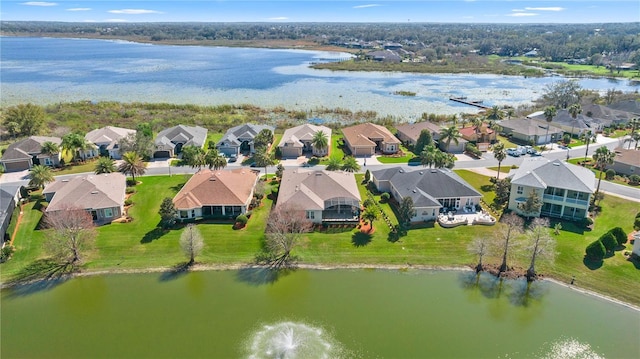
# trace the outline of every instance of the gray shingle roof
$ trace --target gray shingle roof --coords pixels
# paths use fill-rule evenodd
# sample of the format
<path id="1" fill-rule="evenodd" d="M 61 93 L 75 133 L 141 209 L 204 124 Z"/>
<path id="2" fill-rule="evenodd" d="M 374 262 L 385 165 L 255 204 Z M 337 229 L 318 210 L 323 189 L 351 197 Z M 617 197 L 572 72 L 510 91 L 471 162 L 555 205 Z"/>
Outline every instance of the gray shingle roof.
<path id="1" fill-rule="evenodd" d="M 390 181 L 391 185 L 404 197 L 409 196 L 413 199 L 415 207 L 425 207 L 440 206 L 438 199 L 445 198 L 470 197 L 481 197 L 481 194 L 454 172 L 446 169 L 433 169 L 407 170 L 400 167 L 380 170 L 372 172 L 373 177 L 380 181 Z"/>
<path id="2" fill-rule="evenodd" d="M 558 160 L 550 161 L 545 158 L 542 157 L 538 158 L 529 158 L 525 159 L 519 168 L 509 175 L 513 178 L 510 183 L 538 188 L 556 187 L 576 191 L 593 193 L 595 185 L 595 176 L 593 172 L 583 167 Z"/>
<path id="3" fill-rule="evenodd" d="M 505 120 L 500 122 L 499 125 L 504 129 L 508 129 L 514 132 L 529 136 L 536 136 L 534 135 L 542 136 L 546 135 L 547 131 L 547 125 L 537 121 L 533 121 L 529 119 L 513 119 L 511 120 Z M 549 127 L 549 133 L 555 133 L 562 132 L 561 128 L 551 125 Z"/>
<path id="4" fill-rule="evenodd" d="M 224 136 L 217 142 L 216 146 L 220 146 L 222 143 L 227 142 L 233 145 L 239 146 L 241 143 L 240 139 L 245 140 L 253 140 L 257 134 L 261 132 L 264 129 L 268 129 L 273 133 L 276 129 L 272 126 L 265 125 L 247 124 L 243 124 L 231 128 L 227 130 Z"/>
<path id="5" fill-rule="evenodd" d="M 97 129 L 93 130 L 89 132 L 85 135 L 85 139 L 90 142 L 95 144 L 100 143 L 108 143 L 107 149 L 113 149 L 120 139 L 127 136 L 131 133 L 135 134 L 137 130 L 134 130 L 123 128 L 111 126 L 107 126 Z"/>
<path id="6" fill-rule="evenodd" d="M 40 154 L 42 148 L 42 144 L 46 142 L 52 142 L 60 146 L 62 140 L 57 137 L 31 136 L 9 145 L 2 157 L 2 161 L 30 159 L 32 156 Z"/>
<path id="7" fill-rule="evenodd" d="M 179 142 L 185 141 L 184 146 L 190 146 L 203 147 L 206 141 L 208 129 L 198 126 L 192 126 L 178 125 L 161 131 L 157 136 L 155 142 L 157 145 L 166 144 L 166 140 L 172 141 L 175 139 Z"/>
<path id="8" fill-rule="evenodd" d="M 295 170 L 288 169 L 284 171 L 278 195 L 277 205 L 280 206 L 289 203 L 300 207 L 306 210 L 324 210 L 324 201 L 334 198 L 346 198 L 357 201 L 361 200 L 354 174 L 340 171 L 320 171 L 296 169 Z"/>
<path id="9" fill-rule="evenodd" d="M 310 124 L 304 124 L 286 130 L 283 135 L 279 144 L 278 147 L 284 147 L 285 143 L 289 143 L 289 146 L 302 147 L 303 145 L 302 141 L 312 141 L 314 136 L 318 131 L 323 131 L 327 136 L 327 138 L 330 142 L 331 136 L 331 129 L 327 127 L 323 126 L 319 126 Z"/>
<path id="10" fill-rule="evenodd" d="M 106 174 L 94 175 L 96 174 L 76 176 L 69 179 L 57 180 L 49 185 L 43 190 L 43 194 L 55 193 L 46 211 L 52 211 L 59 210 L 66 207 L 79 207 L 85 209 L 97 209 L 119 207 L 123 206 L 125 194 L 126 178 L 122 173 L 116 172 Z"/>

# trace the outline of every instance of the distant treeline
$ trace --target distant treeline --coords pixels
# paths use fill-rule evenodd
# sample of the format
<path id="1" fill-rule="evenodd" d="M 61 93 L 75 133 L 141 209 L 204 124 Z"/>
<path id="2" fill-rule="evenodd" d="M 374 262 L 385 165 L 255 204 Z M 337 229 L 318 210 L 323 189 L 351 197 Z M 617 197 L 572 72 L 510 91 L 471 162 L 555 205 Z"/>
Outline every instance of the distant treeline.
<path id="1" fill-rule="evenodd" d="M 2 21 L 0 25 L 1 33 L 5 35 L 24 35 L 57 34 L 61 36 L 109 37 L 140 39 L 153 42 L 180 41 L 298 41 L 303 40 L 322 45 L 338 45 L 350 42 L 393 42 L 402 44 L 406 49 L 429 56 L 442 57 L 447 54 L 462 54 L 473 52 L 482 55 L 496 54 L 503 56 L 515 56 L 536 49 L 539 56 L 552 61 L 562 61 L 568 59 L 587 59 L 594 64 L 606 58 L 610 61 L 618 62 L 633 61 L 640 57 L 640 38 L 639 23 L 575 24 L 442 24 L 420 23 L 402 24 L 380 23 L 179 23 L 80 23 Z"/>

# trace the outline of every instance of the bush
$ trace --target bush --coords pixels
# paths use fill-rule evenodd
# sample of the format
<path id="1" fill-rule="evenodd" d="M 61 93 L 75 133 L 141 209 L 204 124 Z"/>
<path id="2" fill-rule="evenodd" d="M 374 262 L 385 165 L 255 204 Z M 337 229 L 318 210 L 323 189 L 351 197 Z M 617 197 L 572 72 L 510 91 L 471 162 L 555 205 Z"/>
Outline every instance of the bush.
<path id="1" fill-rule="evenodd" d="M 607 169 L 605 173 L 605 178 L 608 180 L 613 180 L 616 174 L 615 170 L 611 169 Z"/>
<path id="2" fill-rule="evenodd" d="M 618 244 L 618 245 L 623 246 L 627 241 L 627 235 L 623 229 L 619 227 L 615 227 L 609 231 L 615 238 Z"/>
<path id="3" fill-rule="evenodd" d="M 374 201 L 370 198 L 367 198 L 363 203 L 364 207 L 370 207 L 375 205 Z"/>
<path id="4" fill-rule="evenodd" d="M 386 192 L 384 193 L 382 193 L 381 198 L 381 202 L 385 203 L 389 201 L 390 199 L 390 194 Z"/>
<path id="5" fill-rule="evenodd" d="M 129 206 L 133 204 L 133 200 L 129 198 L 130 199 L 126 199 L 124 203 L 125 206 Z"/>
<path id="6" fill-rule="evenodd" d="M 0 263 L 6 262 L 11 256 L 15 251 L 15 249 L 13 246 L 9 245 L 4 245 L 6 246 L 2 248 L 0 252 Z"/>
<path id="7" fill-rule="evenodd" d="M 236 217 L 236 223 L 237 223 L 243 226 L 248 222 L 248 219 L 246 215 L 242 214 Z"/>
<path id="8" fill-rule="evenodd" d="M 135 186 L 137 183 L 137 181 L 135 181 L 132 179 L 127 179 L 126 181 L 126 185 L 129 186 Z"/>
<path id="9" fill-rule="evenodd" d="M 136 189 L 133 187 L 127 187 L 125 191 L 127 195 L 128 194 L 132 194 L 136 192 Z"/>
<path id="10" fill-rule="evenodd" d="M 618 244 L 616 239 L 613 234 L 612 235 L 609 231 L 602 236 L 600 237 L 599 241 L 601 241 L 607 251 L 610 252 L 614 251 Z"/>
<path id="11" fill-rule="evenodd" d="M 640 184 L 640 175 L 634 174 L 629 177 L 629 184 L 633 185 L 637 185 Z"/>
<path id="12" fill-rule="evenodd" d="M 606 253 L 606 250 L 604 246 L 600 240 L 596 240 L 590 244 L 586 247 L 586 255 L 589 259 L 596 260 L 600 261 L 603 260 Z"/>

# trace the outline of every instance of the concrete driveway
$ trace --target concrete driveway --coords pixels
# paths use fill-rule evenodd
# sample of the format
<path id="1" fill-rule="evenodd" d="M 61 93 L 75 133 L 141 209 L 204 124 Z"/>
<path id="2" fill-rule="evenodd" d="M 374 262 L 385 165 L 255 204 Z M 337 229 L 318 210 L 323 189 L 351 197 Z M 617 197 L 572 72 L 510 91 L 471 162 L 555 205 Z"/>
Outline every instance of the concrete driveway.
<path id="1" fill-rule="evenodd" d="M 0 183 L 20 182 L 27 181 L 29 178 L 29 170 L 22 170 L 24 171 L 3 173 L 0 177 Z"/>

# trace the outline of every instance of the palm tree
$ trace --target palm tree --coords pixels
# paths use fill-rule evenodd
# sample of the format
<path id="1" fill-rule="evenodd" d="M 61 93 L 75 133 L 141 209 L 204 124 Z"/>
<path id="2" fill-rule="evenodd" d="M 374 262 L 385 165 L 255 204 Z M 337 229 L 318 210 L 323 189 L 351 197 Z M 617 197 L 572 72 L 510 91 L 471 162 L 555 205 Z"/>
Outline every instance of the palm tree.
<path id="1" fill-rule="evenodd" d="M 50 141 L 47 141 L 41 144 L 41 154 L 47 155 L 48 156 L 52 156 L 58 153 L 60 149 L 58 145 Z"/>
<path id="2" fill-rule="evenodd" d="M 544 110 L 544 116 L 547 123 L 546 133 L 545 137 L 547 140 L 547 142 L 550 142 L 548 136 L 548 135 L 550 124 L 553 120 L 557 113 L 555 106 L 547 106 Z"/>
<path id="3" fill-rule="evenodd" d="M 603 146 L 598 148 L 593 156 L 595 163 L 595 167 L 600 170 L 597 187 L 595 192 L 594 201 L 598 197 L 601 181 L 602 175 L 607 165 L 612 164 L 615 158 L 615 152 L 610 151 L 607 147 Z"/>
<path id="4" fill-rule="evenodd" d="M 493 151 L 494 157 L 498 162 L 498 168 L 497 175 L 496 179 L 499 180 L 501 164 L 502 161 L 506 158 L 507 154 L 503 143 L 500 142 L 495 145 L 494 146 Z"/>
<path id="5" fill-rule="evenodd" d="M 329 140 L 326 133 L 320 130 L 314 134 L 314 135 L 312 139 L 312 144 L 313 148 L 319 152 L 324 154 L 326 149 L 327 149 L 329 144 Z"/>
<path id="6" fill-rule="evenodd" d="M 360 170 L 360 166 L 357 162 L 355 158 L 351 156 L 349 156 L 344 159 L 344 161 L 342 165 L 342 170 L 346 171 L 347 172 L 356 172 Z"/>
<path id="7" fill-rule="evenodd" d="M 205 156 L 205 163 L 209 166 L 209 170 L 210 169 L 218 170 L 223 168 L 226 167 L 227 163 L 226 159 L 221 155 L 220 156 L 219 152 L 214 148 L 208 151 Z"/>
<path id="8" fill-rule="evenodd" d="M 268 166 L 273 166 L 276 162 L 271 153 L 269 153 L 267 148 L 263 146 L 256 148 L 256 151 L 253 156 L 255 165 L 259 167 L 264 167 L 265 171 L 265 181 L 268 173 Z"/>
<path id="9" fill-rule="evenodd" d="M 487 114 L 487 118 L 492 120 L 497 121 L 501 120 L 504 116 L 504 112 L 497 106 L 493 106 L 488 110 Z"/>
<path id="10" fill-rule="evenodd" d="M 586 132 L 582 136 L 586 144 L 586 148 L 584 160 L 586 163 L 589 147 L 590 143 L 595 143 L 597 138 L 597 135 L 591 131 L 590 130 Z"/>
<path id="11" fill-rule="evenodd" d="M 438 151 L 434 145 L 429 145 L 424 148 L 420 155 L 420 161 L 423 166 L 428 166 L 431 168 L 435 162 L 435 159 Z"/>
<path id="12" fill-rule="evenodd" d="M 111 158 L 107 157 L 101 157 L 97 160 L 94 171 L 97 174 L 112 173 L 117 171 L 117 169 L 115 163 Z"/>
<path id="13" fill-rule="evenodd" d="M 43 188 L 46 184 L 55 181 L 53 173 L 50 167 L 42 165 L 36 165 L 31 168 L 30 175 L 29 186 L 35 186 L 39 188 Z"/>
<path id="14" fill-rule="evenodd" d="M 378 212 L 375 207 L 367 207 L 363 213 L 362 214 L 362 219 L 366 221 L 370 224 L 370 231 L 373 230 L 373 223 L 377 218 L 378 220 Z"/>
<path id="15" fill-rule="evenodd" d="M 81 156 L 81 152 L 82 152 L 91 148 L 95 146 L 86 140 L 81 134 L 75 133 L 70 133 L 63 136 L 62 141 L 60 147 L 64 150 L 71 153 L 73 157 L 72 160 L 75 161 L 80 158 L 84 158 L 84 156 Z"/>
<path id="16" fill-rule="evenodd" d="M 131 176 L 135 184 L 135 176 L 138 175 L 138 176 L 143 175 L 146 171 L 146 167 L 140 156 L 135 152 L 127 152 L 122 155 L 122 160 L 123 162 L 119 165 L 118 170 L 120 172 L 131 175 Z"/>
<path id="17" fill-rule="evenodd" d="M 342 163 L 341 159 L 337 156 L 330 156 L 328 160 L 326 166 L 326 170 L 330 171 L 334 171 L 338 170 L 342 167 Z"/>
<path id="18" fill-rule="evenodd" d="M 573 120 L 572 119 L 572 124 L 571 135 L 573 138 L 573 131 L 576 123 L 577 115 L 581 113 L 582 111 L 580 104 L 576 103 L 571 105 L 568 110 Z"/>
<path id="19" fill-rule="evenodd" d="M 477 117 L 472 119 L 472 126 L 473 126 L 476 139 L 475 141 L 476 143 L 480 142 L 479 139 L 479 135 L 481 131 L 481 128 L 483 124 L 483 119 Z"/>
<path id="20" fill-rule="evenodd" d="M 443 129 L 440 133 L 440 139 L 441 141 L 445 141 L 446 145 L 446 149 L 448 153 L 449 147 L 452 140 L 457 146 L 459 144 L 459 140 L 458 140 L 461 136 L 459 131 L 457 127 L 454 125 L 451 126 Z"/>

